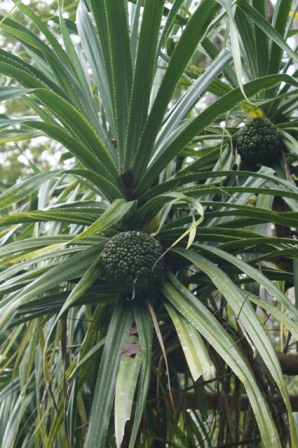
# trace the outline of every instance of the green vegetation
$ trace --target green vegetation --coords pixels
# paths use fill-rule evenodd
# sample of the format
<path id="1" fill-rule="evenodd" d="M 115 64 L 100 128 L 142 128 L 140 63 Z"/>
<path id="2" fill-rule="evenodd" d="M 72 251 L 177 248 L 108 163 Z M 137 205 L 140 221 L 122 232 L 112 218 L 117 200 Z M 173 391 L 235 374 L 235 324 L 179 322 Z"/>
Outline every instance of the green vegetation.
<path id="1" fill-rule="evenodd" d="M 10 42 L 0 48 L 0 99 L 4 113 L 0 118 L 0 144 L 13 151 L 29 149 L 30 159 L 18 178 L 2 186 L 0 199 L 0 440 L 3 448 L 96 448 L 225 447 L 292 448 L 298 446 L 296 397 L 298 385 L 289 375 L 297 375 L 298 269 L 297 227 L 298 217 L 298 97 L 296 35 L 297 2 L 282 0 L 269 10 L 266 0 L 170 0 L 81 0 L 55 7 L 43 14 L 16 0 L 14 12 L 0 18 L 1 32 Z M 279 154 L 252 167 L 238 166 L 237 145 L 238 130 L 252 119 L 276 127 L 280 139 Z M 39 156 L 46 149 L 53 157 L 53 164 L 44 167 Z M 138 270 L 129 277 L 118 259 L 118 248 L 125 264 Z M 117 256 L 111 267 L 109 261 L 115 247 Z M 127 254 L 118 244 L 123 237 Z"/>

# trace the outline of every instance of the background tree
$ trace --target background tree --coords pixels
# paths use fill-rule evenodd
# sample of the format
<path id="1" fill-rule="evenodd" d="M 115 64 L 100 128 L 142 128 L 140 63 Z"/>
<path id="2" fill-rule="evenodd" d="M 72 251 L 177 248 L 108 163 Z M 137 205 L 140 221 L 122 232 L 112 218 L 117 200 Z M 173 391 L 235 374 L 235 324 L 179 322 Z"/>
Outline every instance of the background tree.
<path id="1" fill-rule="evenodd" d="M 1 350 L 0 435 L 5 447 L 88 447 L 231 446 L 297 447 L 296 413 L 287 378 L 289 358 L 279 351 L 295 350 L 297 338 L 297 300 L 292 302 L 287 294 L 297 283 L 297 245 L 292 233 L 297 224 L 297 90 L 296 73 L 291 70 L 298 58 L 288 41 L 297 8 L 289 1 L 279 2 L 269 24 L 265 1 L 238 0 L 233 6 L 224 1 L 171 1 L 82 0 L 77 4 L 75 21 L 59 8 L 54 31 L 30 8 L 18 2 L 18 9 L 31 25 L 25 26 L 11 16 L 3 19 L 0 27 L 20 43 L 18 54 L 0 49 L 0 68 L 4 81 L 0 94 L 3 100 L 21 97 L 27 109 L 26 116 L 3 117 L 1 137 L 9 141 L 17 130 L 18 138 L 32 139 L 46 135 L 68 154 L 68 167 L 63 163 L 48 171 L 38 170 L 0 195 L 1 255 Z M 146 274 L 134 274 L 127 288 L 121 288 L 105 262 L 107 249 L 116 236 L 145 238 L 144 233 L 162 246 L 161 255 Z M 239 163 L 236 146 L 239 127 L 256 117 L 265 117 L 275 124 L 282 141 L 278 156 L 265 165 Z M 116 272 L 125 283 L 125 267 L 149 259 L 147 242 L 137 256 L 130 252 L 135 243 L 117 249 L 124 254 Z M 165 264 L 161 281 L 148 287 L 149 278 L 159 262 Z M 283 338 L 276 340 L 276 329 L 280 330 Z"/>

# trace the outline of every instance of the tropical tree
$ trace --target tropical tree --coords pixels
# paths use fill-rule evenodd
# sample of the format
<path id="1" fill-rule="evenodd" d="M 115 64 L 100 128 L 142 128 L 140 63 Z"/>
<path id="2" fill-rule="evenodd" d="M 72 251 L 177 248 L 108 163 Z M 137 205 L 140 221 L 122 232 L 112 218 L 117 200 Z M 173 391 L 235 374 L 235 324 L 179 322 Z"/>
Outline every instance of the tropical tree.
<path id="1" fill-rule="evenodd" d="M 296 361 L 296 355 L 285 354 L 295 350 L 298 333 L 297 295 L 292 302 L 288 294 L 297 283 L 297 246 L 292 234 L 298 218 L 297 157 L 297 85 L 295 67 L 298 57 L 289 43 L 297 6 L 291 1 L 278 2 L 269 21 L 265 1 L 161 0 L 79 0 L 74 21 L 59 11 L 54 31 L 28 6 L 16 1 L 16 6 L 32 26 L 24 26 L 11 15 L 3 17 L 0 28 L 18 41 L 18 52 L 0 50 L 0 68 L 4 81 L 0 91 L 2 101 L 19 97 L 26 106 L 26 115 L 1 117 L 1 140 L 10 141 L 46 136 L 57 143 L 62 162 L 46 173 L 34 166 L 32 175 L 20 181 L 0 195 L 1 262 L 1 351 L 0 432 L 4 447 L 173 447 L 256 446 L 275 447 L 298 446 L 295 409 L 289 393 L 297 391 L 284 374 L 291 371 L 288 360 Z M 163 263 L 162 278 L 152 287 L 142 288 L 135 277 L 129 291 L 111 281 L 103 256 L 115 235 L 150 235 L 162 249 L 152 268 Z M 239 163 L 236 147 L 238 128 L 251 118 L 265 116 L 275 124 L 282 138 L 282 150 L 272 163 L 247 167 Z M 127 264 L 136 262 L 128 250 Z M 277 341 L 276 330 L 282 335 Z"/>

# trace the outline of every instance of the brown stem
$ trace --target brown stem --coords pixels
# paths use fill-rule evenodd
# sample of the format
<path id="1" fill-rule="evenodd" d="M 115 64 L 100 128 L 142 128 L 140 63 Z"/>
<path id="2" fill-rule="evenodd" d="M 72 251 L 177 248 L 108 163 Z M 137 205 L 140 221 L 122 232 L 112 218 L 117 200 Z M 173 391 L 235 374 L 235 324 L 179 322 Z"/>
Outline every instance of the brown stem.
<path id="1" fill-rule="evenodd" d="M 218 410 L 219 403 L 219 399 L 218 395 L 211 392 L 207 392 L 207 401 L 209 410 Z M 193 393 L 188 393 L 185 398 L 186 405 L 188 409 L 197 409 L 197 396 Z M 245 394 L 241 394 L 240 399 L 240 412 L 246 412 L 249 408 L 249 397 Z M 289 396 L 292 409 L 293 413 L 298 411 L 298 394 L 294 394 Z M 275 403 L 283 409 L 284 404 L 282 399 L 278 396 L 276 396 L 277 403 Z M 228 394 L 228 399 L 231 404 L 233 398 L 232 394 Z"/>
<path id="2" fill-rule="evenodd" d="M 277 353 L 277 354 L 282 370 L 283 374 L 286 375 L 292 376 L 293 375 L 298 375 L 298 355 L 296 354 L 288 354 L 280 352 Z"/>

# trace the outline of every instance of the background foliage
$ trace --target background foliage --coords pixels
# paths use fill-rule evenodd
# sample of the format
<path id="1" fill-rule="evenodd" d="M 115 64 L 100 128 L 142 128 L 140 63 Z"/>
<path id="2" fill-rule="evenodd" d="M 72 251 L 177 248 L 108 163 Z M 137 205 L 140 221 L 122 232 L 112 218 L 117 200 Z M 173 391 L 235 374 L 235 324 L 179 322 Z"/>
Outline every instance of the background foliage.
<path id="1" fill-rule="evenodd" d="M 292 402 L 297 386 L 287 378 L 289 359 L 296 361 L 298 264 L 296 239 L 298 211 L 297 165 L 297 58 L 295 43 L 297 2 L 285 0 L 268 9 L 268 2 L 257 0 L 219 1 L 157 0 L 82 0 L 68 4 L 52 5 L 50 15 L 16 0 L 14 10 L 1 18 L 1 31 L 7 40 L 0 51 L 0 98 L 7 110 L 0 118 L 0 143 L 17 145 L 22 153 L 26 141 L 37 155 L 43 143 L 51 153 L 56 163 L 45 167 L 31 159 L 28 170 L 0 195 L 0 296 L 1 357 L 0 364 L 0 439 L 5 447 L 144 447 L 297 446 L 297 414 Z M 104 244 L 115 234 L 129 230 L 139 230 L 157 237 L 163 248 L 167 268 L 161 287 L 139 298 L 124 297 L 103 276 L 100 258 Z M 277 127 L 283 142 L 279 157 L 268 166 L 245 166 L 237 156 L 236 141 L 238 128 L 259 115 L 268 117 Z"/>

